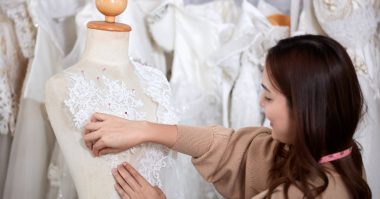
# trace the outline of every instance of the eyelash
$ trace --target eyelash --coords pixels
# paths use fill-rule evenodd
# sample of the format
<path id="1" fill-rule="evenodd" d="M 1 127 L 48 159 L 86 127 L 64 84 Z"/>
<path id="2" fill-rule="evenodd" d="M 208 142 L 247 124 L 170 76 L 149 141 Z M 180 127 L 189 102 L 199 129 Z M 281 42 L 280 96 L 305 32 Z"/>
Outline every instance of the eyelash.
<path id="1" fill-rule="evenodd" d="M 272 101 L 272 99 L 264 96 L 264 99 L 267 101 Z"/>

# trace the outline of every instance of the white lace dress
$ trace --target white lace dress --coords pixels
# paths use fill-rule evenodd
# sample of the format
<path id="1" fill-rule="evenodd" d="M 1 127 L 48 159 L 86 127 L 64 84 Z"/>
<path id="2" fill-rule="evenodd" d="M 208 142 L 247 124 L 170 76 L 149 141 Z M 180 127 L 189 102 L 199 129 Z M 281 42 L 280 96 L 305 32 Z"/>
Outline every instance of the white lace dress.
<path id="1" fill-rule="evenodd" d="M 380 180 L 378 176 L 380 175 L 378 168 L 380 168 L 380 153 L 377 152 L 380 150 L 380 136 L 379 132 L 380 126 L 380 50 L 380 37 L 377 31 L 378 21 L 376 14 L 379 10 L 375 11 L 371 0 L 333 0 L 331 1 L 315 0 L 314 5 L 316 16 L 325 33 L 345 46 L 352 59 L 355 66 L 366 104 L 368 108 L 366 113 L 355 135 L 356 139 L 359 141 L 363 148 L 363 159 L 366 170 L 368 182 L 371 188 L 373 194 L 373 198 L 380 198 Z"/>
<path id="2" fill-rule="evenodd" d="M 66 48 L 63 46 L 70 46 L 70 35 L 64 37 L 65 32 L 60 30 L 72 31 L 69 27 L 71 23 L 69 14 L 66 19 L 65 15 L 57 16 L 64 11 L 70 11 L 61 5 L 72 6 L 68 1 L 61 1 L 66 4 L 61 4 L 57 1 L 48 1 L 32 0 L 27 2 L 29 7 L 26 7 L 25 2 L 15 7 L 12 6 L 9 10 L 16 21 L 16 25 L 18 40 L 22 47 L 24 56 L 30 58 L 27 75 L 26 75 L 20 102 L 20 107 L 14 136 L 12 146 L 3 198 L 13 199 L 26 198 L 45 198 L 49 190 L 50 184 L 48 180 L 48 168 L 54 146 L 54 135 L 47 119 L 44 107 L 44 97 L 43 93 L 45 81 L 52 75 L 61 70 L 60 65 Z M 38 27 L 37 40 L 34 36 L 36 27 Z M 56 5 L 59 9 L 53 9 L 51 5 Z M 31 20 L 29 14 L 35 17 Z M 61 13 L 54 12 L 60 9 Z M 35 12 L 34 14 L 27 12 L 29 11 Z M 16 1 L 11 0 L 10 2 L 15 3 Z"/>
<path id="3" fill-rule="evenodd" d="M 92 114 L 96 112 L 105 113 L 131 120 L 147 120 L 147 112 L 143 101 L 139 99 L 137 91 L 128 87 L 128 83 L 121 79 L 115 79 L 111 77 L 106 69 L 99 71 L 99 75 L 95 80 L 87 76 L 87 71 L 80 71 L 71 68 L 61 73 L 68 85 L 67 95 L 64 101 L 64 108 L 68 114 L 66 114 L 72 122 L 69 128 L 76 132 L 75 139 L 78 139 L 78 144 L 82 142 L 82 133 L 84 125 L 88 122 Z M 182 163 L 183 157 L 179 158 L 178 154 L 161 145 L 151 144 L 144 144 L 120 153 L 102 156 L 96 158 L 108 165 L 109 171 L 108 175 L 111 175 L 111 169 L 126 161 L 133 165 L 151 184 L 160 187 L 164 192 L 168 198 L 179 199 L 184 197 L 184 183 L 187 179 L 180 177 L 181 170 L 187 170 Z M 152 100 L 157 105 L 157 109 L 155 113 L 156 123 L 173 124 L 179 122 L 171 104 L 171 90 L 165 76 L 158 70 L 144 65 L 138 60 L 133 61 L 135 74 L 137 75 L 143 94 Z M 87 169 L 88 165 L 77 162 L 70 162 L 78 165 L 70 168 L 78 168 L 86 170 L 86 172 L 95 172 L 87 176 L 94 176 L 88 179 L 74 180 L 75 185 L 85 186 L 98 175 L 96 168 L 92 169 Z M 64 153 L 64 157 L 73 156 L 84 157 L 84 153 L 88 154 L 90 151 L 86 149 L 82 149 L 73 154 Z M 111 198 L 119 198 L 115 190 Z M 79 196 L 81 196 L 83 190 L 78 189 Z M 74 175 L 77 171 L 70 170 Z"/>
<path id="4" fill-rule="evenodd" d="M 0 9 L 0 197 L 2 197 L 7 170 L 9 157 L 11 149 L 11 139 L 15 131 L 16 120 L 19 107 L 19 99 L 25 74 L 27 63 L 25 58 L 24 58 L 18 43 L 14 26 L 11 20 Z"/>

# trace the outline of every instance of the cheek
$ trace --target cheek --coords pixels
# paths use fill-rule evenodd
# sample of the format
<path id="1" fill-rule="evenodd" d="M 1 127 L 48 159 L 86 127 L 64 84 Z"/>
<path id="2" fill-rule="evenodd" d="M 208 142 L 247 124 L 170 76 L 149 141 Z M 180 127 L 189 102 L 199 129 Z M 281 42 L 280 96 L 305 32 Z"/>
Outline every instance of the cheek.
<path id="1" fill-rule="evenodd" d="M 289 134 L 289 123 L 290 123 L 288 110 L 286 106 L 280 106 L 282 105 L 278 106 L 274 106 L 269 108 L 264 112 L 269 115 L 267 117 L 272 123 L 273 132 L 273 136 L 275 139 L 285 143 L 290 143 L 291 141 L 291 137 Z"/>

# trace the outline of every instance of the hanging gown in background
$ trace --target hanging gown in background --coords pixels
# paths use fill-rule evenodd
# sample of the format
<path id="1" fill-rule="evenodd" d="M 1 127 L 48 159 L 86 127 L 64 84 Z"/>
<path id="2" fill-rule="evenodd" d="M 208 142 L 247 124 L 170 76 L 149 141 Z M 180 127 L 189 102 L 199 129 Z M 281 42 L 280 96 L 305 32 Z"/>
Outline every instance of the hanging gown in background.
<path id="1" fill-rule="evenodd" d="M 153 43 L 150 35 L 147 29 L 147 22 L 146 18 L 148 14 L 153 9 L 162 1 L 140 0 L 129 0 L 127 10 L 117 17 L 118 22 L 127 24 L 131 26 L 132 30 L 130 33 L 130 37 L 129 48 L 131 49 L 128 56 L 136 58 L 141 60 L 145 63 L 158 69 L 164 73 L 166 73 L 166 62 L 164 52 Z M 87 31 L 87 23 L 90 21 L 103 20 L 104 16 L 97 10 L 93 1 L 88 0 L 84 7 L 76 14 L 76 25 L 77 35 L 75 44 L 69 54 L 65 57 L 63 63 L 65 69 L 78 61 L 85 47 Z"/>
<path id="2" fill-rule="evenodd" d="M 379 131 L 380 127 L 380 83 L 380 39 L 377 31 L 378 23 L 375 10 L 371 0 L 334 1 L 328 2 L 320 0 L 314 1 L 315 14 L 321 26 L 326 34 L 339 42 L 345 47 L 353 62 L 358 76 L 361 88 L 363 92 L 365 102 L 367 107 L 367 111 L 358 127 L 355 137 L 362 146 L 363 161 L 366 171 L 368 183 L 372 191 L 373 198 L 380 198 L 380 172 L 378 168 L 380 168 L 380 144 L 379 146 L 380 135 Z"/>
<path id="3" fill-rule="evenodd" d="M 11 148 L 12 139 L 15 129 L 17 115 L 19 107 L 19 100 L 27 66 L 27 59 L 25 59 L 19 46 L 16 35 L 14 23 L 13 22 L 16 12 L 14 8 L 7 10 L 8 6 L 14 6 L 13 4 L 3 5 L 4 2 L 0 2 L 0 197 L 2 196 L 5 184 L 8 164 Z M 7 13 L 3 13 L 2 9 L 8 11 Z M 15 5 L 16 9 L 18 5 Z"/>
<path id="4" fill-rule="evenodd" d="M 240 54 L 240 62 L 241 68 L 231 93 L 230 122 L 232 128 L 240 128 L 248 126 L 259 126 L 263 124 L 264 116 L 261 110 L 259 99 L 260 101 L 262 72 L 265 64 L 265 59 L 267 51 L 277 43 L 281 39 L 283 39 L 289 36 L 289 27 L 275 26 L 268 21 L 267 16 L 274 14 L 282 14 L 272 6 L 260 0 L 257 8 L 245 1 L 243 1 L 243 12 L 249 20 L 251 24 L 251 28 L 245 33 L 251 37 L 248 48 Z"/>
<path id="5" fill-rule="evenodd" d="M 43 94 L 45 81 L 52 75 L 61 70 L 60 63 L 65 53 L 72 43 L 70 42 L 72 34 L 66 32 L 72 32 L 73 28 L 70 27 L 70 21 L 62 12 L 71 12 L 73 9 L 64 9 L 71 6 L 75 8 L 71 3 L 77 3 L 65 1 L 63 5 L 56 1 L 35 1 L 30 1 L 29 10 L 34 11 L 33 17 L 33 22 L 37 24 L 39 28 L 34 52 L 34 56 L 30 61 L 20 101 L 20 110 L 18 115 L 14 139 L 13 140 L 4 193 L 3 198 L 13 199 L 26 198 L 45 198 L 49 185 L 47 173 L 55 138 L 48 121 L 46 115 L 43 102 L 44 97 Z M 54 5 L 60 6 L 59 8 L 52 6 Z"/>
<path id="6" fill-rule="evenodd" d="M 290 12 L 291 22 L 291 34 L 292 36 L 296 35 L 305 34 L 316 34 L 325 35 L 324 32 L 320 26 L 317 19 L 315 15 L 313 2 L 309 0 L 291 0 L 291 4 L 290 2 L 291 8 Z"/>
<path id="7" fill-rule="evenodd" d="M 261 0 L 257 8 L 247 1 L 243 1 L 239 18 L 234 29 L 233 36 L 213 55 L 211 60 L 222 68 L 223 72 L 223 122 L 224 126 L 234 128 L 240 128 L 248 126 L 257 126 L 262 125 L 264 117 L 259 104 L 259 99 L 261 91 L 261 84 L 262 72 L 264 65 L 264 61 L 267 50 L 271 47 L 275 45 L 278 40 L 288 37 L 289 33 L 288 27 L 272 26 L 264 14 L 265 13 L 268 15 L 281 13 L 277 9 Z"/>
<path id="8" fill-rule="evenodd" d="M 214 64 L 209 62 L 210 56 L 220 48 L 221 44 L 229 38 L 233 27 L 232 23 L 236 16 L 236 6 L 233 1 L 214 1 L 206 4 L 188 5 L 184 5 L 182 1 L 169 0 L 163 3 L 156 9 L 152 12 L 148 18 L 150 32 L 155 42 L 167 53 L 173 53 L 173 60 L 171 66 L 171 75 L 170 82 L 173 92 L 173 97 L 175 106 L 180 116 L 180 123 L 194 125 L 222 124 L 222 87 L 221 89 L 222 76 L 221 69 Z M 196 187 L 201 191 L 197 193 L 189 192 L 185 194 L 194 198 L 216 198 L 220 197 L 216 193 L 210 184 L 205 182 L 195 171 L 189 171 L 189 174 L 184 174 L 192 184 L 188 186 Z"/>
<path id="9" fill-rule="evenodd" d="M 217 50 L 220 46 L 219 34 L 221 27 L 219 21 L 222 19 L 210 9 L 202 9 L 202 6 L 207 6 L 207 4 L 201 5 L 192 5 L 184 6 L 182 1 L 167 1 L 155 10 L 148 19 L 149 23 L 149 28 L 156 43 L 167 52 L 171 51 L 174 53 L 170 83 L 173 90 L 174 103 L 180 114 L 181 123 L 197 125 L 218 124 L 222 123 L 221 96 L 218 90 L 218 83 L 220 82 L 221 72 L 215 65 L 208 65 L 207 60 L 211 54 Z M 209 19 L 213 14 L 215 20 Z M 223 3 L 223 1 L 218 1 L 214 3 Z"/>

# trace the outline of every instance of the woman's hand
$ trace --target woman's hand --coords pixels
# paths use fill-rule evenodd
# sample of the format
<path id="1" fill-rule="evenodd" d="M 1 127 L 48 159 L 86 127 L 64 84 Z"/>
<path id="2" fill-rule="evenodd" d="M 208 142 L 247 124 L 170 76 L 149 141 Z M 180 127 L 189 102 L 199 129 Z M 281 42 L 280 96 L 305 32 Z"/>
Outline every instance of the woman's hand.
<path id="1" fill-rule="evenodd" d="M 166 198 L 164 194 L 158 187 L 154 187 L 139 174 L 131 165 L 125 163 L 120 165 L 116 168 L 112 170 L 113 175 L 116 181 L 115 188 L 118 193 L 122 199 L 164 199 Z"/>
<path id="2" fill-rule="evenodd" d="M 84 139 L 86 146 L 92 151 L 95 156 L 103 155 L 111 153 L 117 153 L 128 149 L 144 142 L 152 142 L 164 145 L 168 147 L 172 147 L 176 141 L 177 135 L 177 127 L 174 125 L 159 124 L 143 121 L 133 121 L 110 115 L 98 113 L 95 113 L 92 117 L 90 122 L 85 126 Z"/>
<path id="3" fill-rule="evenodd" d="M 144 142 L 144 135 L 146 135 L 147 131 L 148 122 L 140 121 L 132 121 L 128 120 L 118 117 L 110 115 L 98 113 L 95 113 L 92 117 L 90 122 L 85 126 L 84 139 L 86 146 L 92 151 L 95 156 L 104 155 L 110 153 L 117 153 L 128 149 Z"/>

